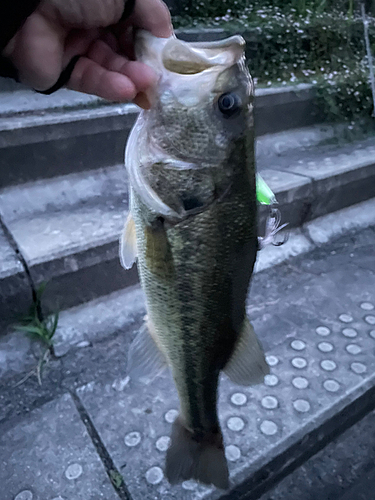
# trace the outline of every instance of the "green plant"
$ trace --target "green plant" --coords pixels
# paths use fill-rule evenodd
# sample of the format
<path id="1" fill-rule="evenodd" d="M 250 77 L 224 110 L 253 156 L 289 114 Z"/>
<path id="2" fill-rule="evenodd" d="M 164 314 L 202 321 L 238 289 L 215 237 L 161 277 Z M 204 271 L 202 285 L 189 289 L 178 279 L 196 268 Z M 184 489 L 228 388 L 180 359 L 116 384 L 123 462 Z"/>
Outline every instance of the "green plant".
<path id="1" fill-rule="evenodd" d="M 15 325 L 16 330 L 24 332 L 29 334 L 35 338 L 37 338 L 43 342 L 48 348 L 52 347 L 52 340 L 57 328 L 59 316 L 58 312 L 46 318 L 42 316 L 41 299 L 46 287 L 46 283 L 43 283 L 38 289 L 35 294 L 27 315 L 21 319 L 20 324 Z"/>
<path id="2" fill-rule="evenodd" d="M 180 26 L 217 27 L 223 28 L 228 34 L 241 33 L 247 41 L 247 58 L 250 71 L 258 86 L 287 85 L 305 82 L 316 84 L 321 105 L 328 119 L 333 120 L 345 119 L 350 121 L 367 116 L 371 103 L 368 66 L 364 38 L 363 23 L 357 8 L 359 4 L 357 0 L 291 0 L 287 1 L 277 0 L 271 2 L 264 0 L 254 0 L 241 13 L 231 12 L 222 17 L 195 18 L 186 16 L 175 19 Z M 370 38 L 375 52 L 375 19 L 370 17 L 369 22 Z"/>
<path id="3" fill-rule="evenodd" d="M 225 16 L 228 11 L 235 15 L 240 15 L 249 3 L 247 0 L 202 0 L 198 1 L 192 0 L 183 0 L 179 2 L 180 7 L 179 8 L 180 12 L 187 14 L 191 17 L 195 18 L 204 17 L 210 17 Z"/>
<path id="4" fill-rule="evenodd" d="M 120 488 L 123 483 L 123 478 L 120 473 L 115 470 L 111 469 L 109 472 L 111 482 L 115 487 L 116 489 Z"/>
<path id="5" fill-rule="evenodd" d="M 353 17 L 354 11 L 354 0 L 350 0 L 349 3 L 348 10 L 348 14 L 347 12 L 348 17 Z"/>
<path id="6" fill-rule="evenodd" d="M 335 75 L 331 74 L 320 80 L 317 86 L 317 93 L 320 106 L 324 111 L 327 119 L 331 121 L 341 121 L 344 119 L 351 122 L 355 120 L 366 118 L 370 118 L 373 109 L 373 103 L 367 63 L 363 61 L 347 73 L 343 73 Z"/>
<path id="7" fill-rule="evenodd" d="M 17 331 L 23 332 L 40 341 L 41 341 L 45 348 L 39 360 L 36 368 L 36 372 L 39 384 L 41 385 L 42 371 L 44 366 L 47 362 L 52 352 L 53 341 L 53 337 L 56 331 L 58 324 L 59 316 L 58 312 L 45 318 L 42 311 L 42 297 L 45 291 L 47 284 L 43 282 L 38 289 L 33 294 L 33 299 L 27 315 L 20 319 L 20 322 L 14 326 Z M 27 375 L 21 382 L 25 381 L 30 375 Z"/>
<path id="8" fill-rule="evenodd" d="M 251 2 L 247 0 L 203 0 L 199 1 L 191 0 L 180 0 L 179 7 L 180 14 L 194 19 L 201 18 L 212 18 L 225 16 L 228 14 L 232 16 L 240 17 L 245 13 L 250 10 L 278 9 L 287 12 L 293 11 L 298 16 L 306 16 L 310 14 L 322 14 L 335 12 L 352 17 L 355 11 L 359 10 L 360 0 L 254 0 Z M 367 7 L 369 12 L 374 12 L 374 4 L 373 0 L 367 0 Z"/>

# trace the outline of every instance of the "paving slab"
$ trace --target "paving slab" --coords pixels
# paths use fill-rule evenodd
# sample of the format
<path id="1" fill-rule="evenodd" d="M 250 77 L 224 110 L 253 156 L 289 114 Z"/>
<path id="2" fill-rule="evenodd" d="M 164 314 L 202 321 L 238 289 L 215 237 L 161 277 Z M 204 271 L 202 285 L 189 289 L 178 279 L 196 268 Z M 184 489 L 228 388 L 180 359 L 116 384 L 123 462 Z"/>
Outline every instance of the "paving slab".
<path id="1" fill-rule="evenodd" d="M 0 380 L 4 377 L 11 377 L 16 374 L 21 374 L 28 370 L 34 369 L 38 362 L 40 357 L 43 353 L 41 346 L 22 332 L 11 331 L 7 334 L 0 337 Z"/>
<path id="2" fill-rule="evenodd" d="M 257 260 L 255 266 L 255 273 L 259 272 L 286 261 L 291 258 L 308 252 L 312 250 L 317 246 L 321 246 L 338 239 L 344 235 L 349 235 L 364 229 L 375 226 L 375 198 L 371 199 L 326 215 L 304 224 L 302 228 L 292 229 L 286 228 L 280 237 L 281 241 L 287 234 L 286 242 L 281 246 L 268 245 L 258 253 Z"/>
<path id="3" fill-rule="evenodd" d="M 164 478 L 163 467 L 171 426 L 178 409 L 177 397 L 169 375 L 160 377 L 148 386 L 141 386 L 128 379 L 122 379 L 122 384 L 93 382 L 79 389 L 78 394 L 116 465 L 121 472 L 133 499 L 255 499 L 287 474 L 291 467 L 297 467 L 335 436 L 375 407 L 375 272 L 373 258 L 374 231 L 370 229 L 355 237 L 339 242 L 327 251 L 320 249 L 268 271 L 278 273 L 277 285 L 270 277 L 261 287 L 261 274 L 257 275 L 258 288 L 252 288 L 248 304 L 249 315 L 265 348 L 271 372 L 263 385 L 253 388 L 239 388 L 223 376 L 220 389 L 219 411 L 230 468 L 232 490 L 230 494 L 208 488 L 189 481 L 180 486 L 171 487 Z"/>
<path id="4" fill-rule="evenodd" d="M 266 134 L 257 138 L 256 146 L 258 161 L 263 157 L 265 161 L 269 161 L 272 156 L 279 156 L 294 150 L 301 150 L 311 148 L 326 143 L 336 144 L 340 142 L 343 146 L 347 141 L 351 142 L 356 139 L 363 139 L 365 132 L 362 124 L 358 123 L 354 124 L 342 123 L 333 124 L 329 123 L 323 123 L 311 126 L 293 129 L 271 134 Z M 366 129 L 367 133 L 371 131 Z"/>
<path id="5" fill-rule="evenodd" d="M 286 229 L 280 236 L 280 238 L 287 238 L 284 244 L 280 246 L 269 245 L 258 252 L 257 258 L 254 269 L 254 273 L 258 273 L 287 261 L 292 258 L 302 254 L 305 254 L 314 249 L 314 245 L 312 241 L 304 235 L 301 229 L 294 229 L 290 230 Z"/>
<path id="6" fill-rule="evenodd" d="M 9 424 L 0 431 L 0 476 L 2 500 L 95 500 L 99 499 L 110 500 L 118 500 L 118 497 L 108 477 L 70 395 L 64 395 L 60 399 L 47 404 L 31 413 L 13 427 L 9 428 Z"/>
<path id="7" fill-rule="evenodd" d="M 8 188 L 0 191 L 0 207 L 5 221 L 30 267 L 43 262 L 70 255 L 74 248 L 84 251 L 94 246 L 102 245 L 113 241 L 115 235 L 119 235 L 124 224 L 128 206 L 128 183 L 125 167 L 121 165 L 112 167 L 68 175 Z"/>
<path id="8" fill-rule="evenodd" d="M 349 232 L 353 230 L 357 231 L 375 225 L 375 198 L 366 201 L 324 216 L 309 222 L 304 227 L 304 233 L 317 245 L 323 245 L 331 240 Z"/>

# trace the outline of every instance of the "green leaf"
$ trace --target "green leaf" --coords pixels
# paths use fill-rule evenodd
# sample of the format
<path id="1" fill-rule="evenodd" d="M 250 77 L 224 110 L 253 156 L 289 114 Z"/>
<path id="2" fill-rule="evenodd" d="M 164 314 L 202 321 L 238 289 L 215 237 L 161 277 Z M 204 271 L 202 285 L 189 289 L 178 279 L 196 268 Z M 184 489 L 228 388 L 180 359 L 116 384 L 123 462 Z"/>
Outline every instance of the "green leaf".
<path id="1" fill-rule="evenodd" d="M 37 299 L 39 299 L 40 300 L 43 294 L 44 293 L 47 286 L 47 282 L 42 282 L 37 289 L 36 292 Z"/>
<path id="2" fill-rule="evenodd" d="M 109 472 L 111 481 L 113 485 L 117 488 L 120 488 L 123 482 L 123 478 L 120 473 L 115 470 L 111 469 Z"/>
<path id="3" fill-rule="evenodd" d="M 17 330 L 35 334 L 39 336 L 43 336 L 41 329 L 37 326 L 27 325 L 16 325 L 16 327 L 15 327 Z"/>
<path id="4" fill-rule="evenodd" d="M 58 324 L 59 317 L 59 313 L 58 312 L 54 314 L 53 322 L 51 332 L 51 337 L 55 334 Z"/>

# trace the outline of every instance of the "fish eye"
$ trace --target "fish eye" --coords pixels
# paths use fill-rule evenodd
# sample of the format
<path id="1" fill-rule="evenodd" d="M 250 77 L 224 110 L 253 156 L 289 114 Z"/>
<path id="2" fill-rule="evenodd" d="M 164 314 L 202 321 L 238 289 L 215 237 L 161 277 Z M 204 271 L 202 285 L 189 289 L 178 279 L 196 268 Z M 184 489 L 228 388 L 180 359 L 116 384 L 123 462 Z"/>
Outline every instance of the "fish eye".
<path id="1" fill-rule="evenodd" d="M 225 93 L 220 96 L 218 100 L 218 106 L 221 113 L 226 117 L 231 117 L 236 114 L 239 110 L 241 105 L 241 101 L 238 95 L 234 93 Z"/>

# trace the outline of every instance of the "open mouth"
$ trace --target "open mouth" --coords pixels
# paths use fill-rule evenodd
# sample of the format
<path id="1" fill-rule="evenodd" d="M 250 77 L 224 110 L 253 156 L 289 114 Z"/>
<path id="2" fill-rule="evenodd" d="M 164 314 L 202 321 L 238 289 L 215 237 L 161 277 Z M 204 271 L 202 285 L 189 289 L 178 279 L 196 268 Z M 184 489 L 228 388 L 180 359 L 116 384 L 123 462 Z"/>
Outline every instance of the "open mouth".
<path id="1" fill-rule="evenodd" d="M 229 66 L 234 64 L 244 57 L 244 50 L 245 42 L 243 38 L 237 35 L 223 40 L 208 42 L 198 42 L 188 43 L 178 39 L 174 36 L 167 38 L 158 38 L 142 30 L 137 33 L 136 42 L 136 51 L 137 59 L 150 65 L 156 70 L 162 71 L 166 70 L 170 72 L 182 75 L 195 75 L 214 67 Z"/>
<path id="2" fill-rule="evenodd" d="M 211 42 L 197 42 L 188 44 L 174 37 L 168 40 L 164 47 L 162 54 L 162 61 L 165 69 L 172 72 L 185 75 L 196 74 L 213 67 L 233 64 L 243 56 L 245 42 L 241 36 L 234 36 L 223 40 Z"/>

